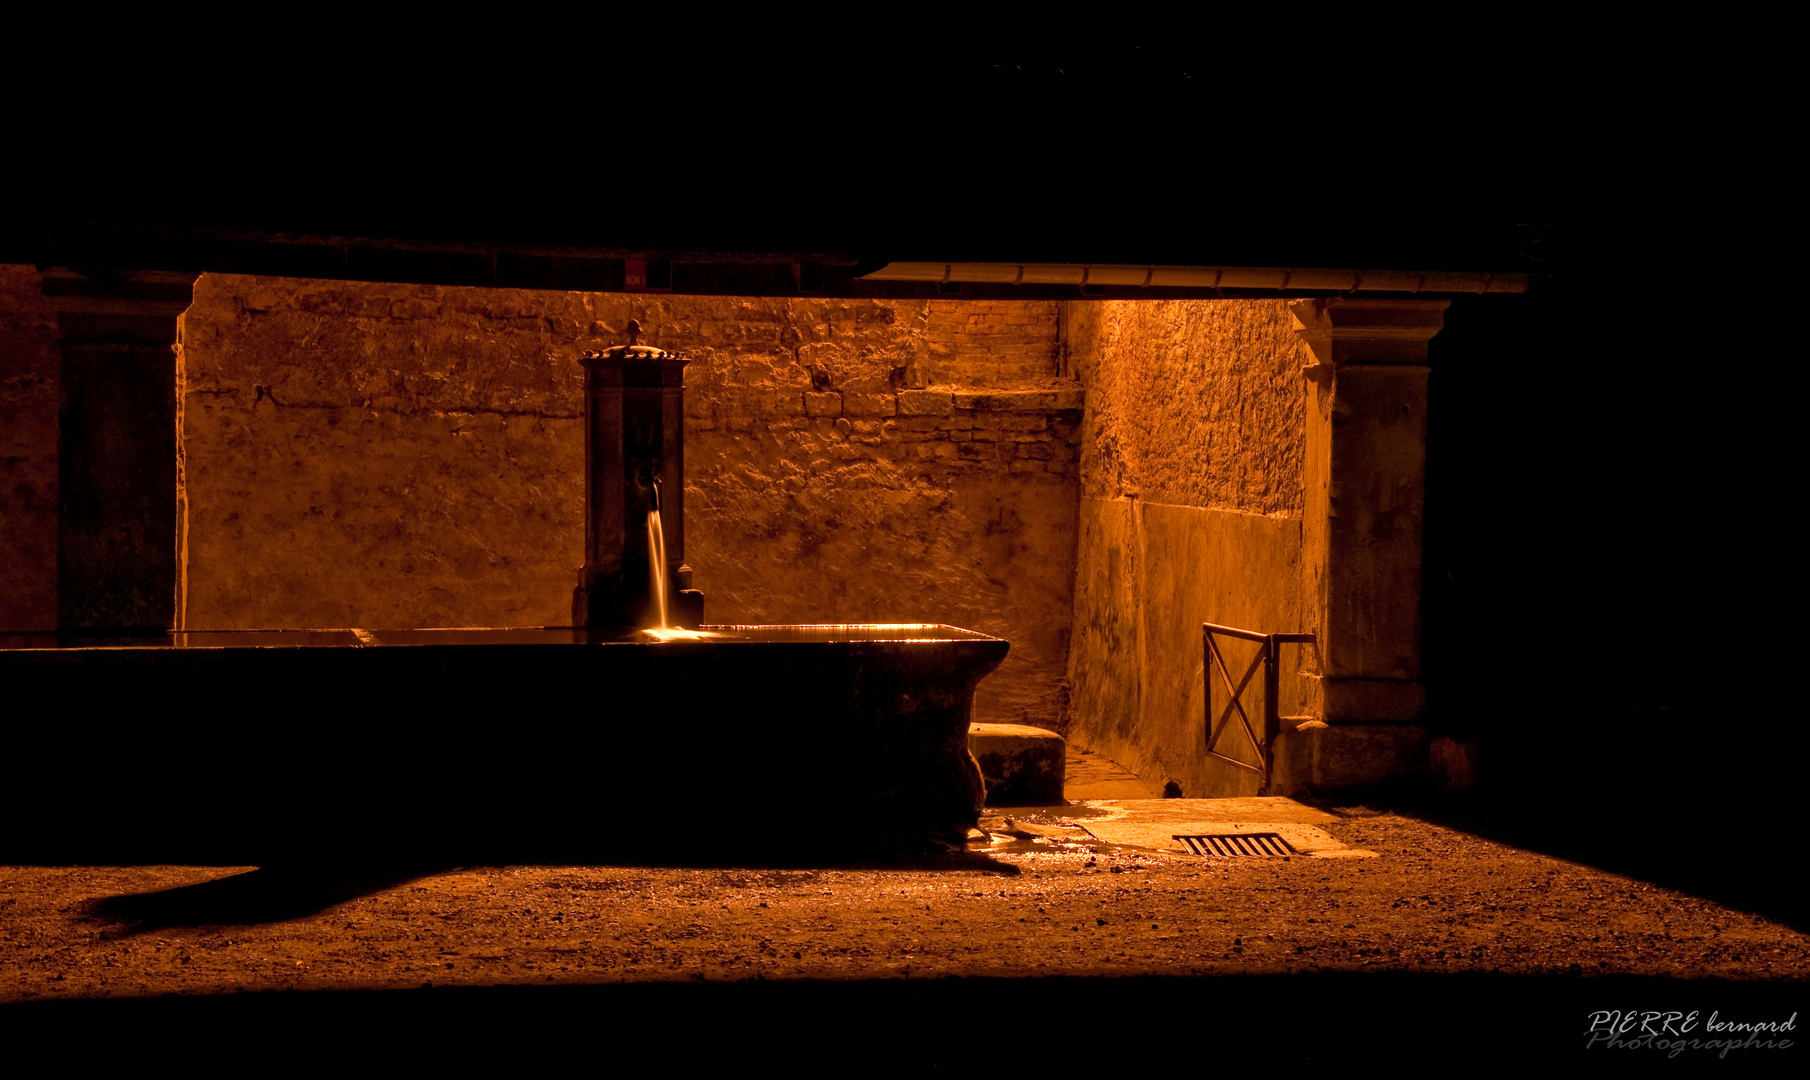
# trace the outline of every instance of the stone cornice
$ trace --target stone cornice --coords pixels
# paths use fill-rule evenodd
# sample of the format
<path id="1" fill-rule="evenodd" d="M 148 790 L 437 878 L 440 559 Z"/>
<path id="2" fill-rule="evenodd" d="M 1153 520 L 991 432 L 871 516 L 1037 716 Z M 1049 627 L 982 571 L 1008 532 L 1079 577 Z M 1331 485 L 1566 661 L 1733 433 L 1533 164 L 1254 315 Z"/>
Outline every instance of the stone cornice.
<path id="1" fill-rule="evenodd" d="M 1318 368 L 1353 363 L 1426 364 L 1430 340 L 1443 328 L 1444 311 L 1451 301 L 1443 299 L 1398 298 L 1341 298 L 1296 300 L 1289 305 L 1297 333 L 1312 352 Z"/>

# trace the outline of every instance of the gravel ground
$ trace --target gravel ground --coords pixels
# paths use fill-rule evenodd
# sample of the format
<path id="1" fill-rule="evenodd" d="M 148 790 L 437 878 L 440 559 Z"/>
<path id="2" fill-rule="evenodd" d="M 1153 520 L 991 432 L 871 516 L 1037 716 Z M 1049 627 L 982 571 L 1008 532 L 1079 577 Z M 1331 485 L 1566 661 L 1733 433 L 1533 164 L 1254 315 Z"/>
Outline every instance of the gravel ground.
<path id="1" fill-rule="evenodd" d="M 434 988 L 788 980 L 827 984 L 873 980 L 1272 976 L 1361 972 L 1578 979 L 1669 978 L 1777 989 L 1777 1011 L 1791 1012 L 1810 975 L 1810 936 L 1755 914 L 1405 817 L 1357 810 L 1322 828 L 1338 840 L 1380 857 L 1219 860 L 1090 843 L 997 837 L 977 850 L 860 861 L 834 868 L 571 866 L 466 867 L 414 874 L 285 875 L 246 867 L 0 867 L 0 1001 L 17 1009 L 33 1001 L 234 994 L 293 990 L 358 991 Z"/>
<path id="2" fill-rule="evenodd" d="M 579 867 L 470 867 L 406 878 L 344 876 L 298 880 L 244 867 L 6 867 L 0 911 L 0 1000 L 295 988 L 377 988 L 568 981 L 1130 973 L 1181 974 L 1267 973 L 1382 968 L 1406 971 L 1672 975 L 1791 980 L 1810 978 L 1810 935 L 1708 901 L 1391 814 L 1343 821 L 1325 831 L 1379 859 L 1215 860 L 1080 843 L 886 860 L 876 868 L 810 869 Z"/>

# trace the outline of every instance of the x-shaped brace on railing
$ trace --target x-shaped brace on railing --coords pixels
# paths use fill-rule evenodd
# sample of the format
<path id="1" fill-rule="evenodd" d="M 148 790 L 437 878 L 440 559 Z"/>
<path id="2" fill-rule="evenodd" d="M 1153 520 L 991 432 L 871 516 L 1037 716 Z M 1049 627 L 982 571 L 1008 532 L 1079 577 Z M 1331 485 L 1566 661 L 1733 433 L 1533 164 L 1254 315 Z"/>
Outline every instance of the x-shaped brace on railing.
<path id="1" fill-rule="evenodd" d="M 1271 645 L 1265 640 L 1235 688 L 1224 660 L 1211 633 L 1205 635 L 1209 652 L 1225 686 L 1230 692 L 1230 700 L 1213 727 L 1206 746 L 1207 752 L 1243 768 L 1261 773 L 1265 770 L 1218 752 L 1215 748 L 1233 712 L 1237 713 L 1252 748 L 1262 761 L 1266 756 L 1264 745 L 1252 728 L 1248 715 L 1242 705 L 1241 696 L 1251 679 L 1269 657 Z"/>

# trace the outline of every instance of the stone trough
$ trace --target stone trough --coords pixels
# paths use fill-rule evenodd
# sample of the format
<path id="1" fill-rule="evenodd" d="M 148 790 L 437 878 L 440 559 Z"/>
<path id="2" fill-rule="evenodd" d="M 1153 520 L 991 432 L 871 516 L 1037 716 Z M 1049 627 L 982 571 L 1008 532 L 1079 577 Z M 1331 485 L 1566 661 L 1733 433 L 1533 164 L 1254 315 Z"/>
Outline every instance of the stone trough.
<path id="1" fill-rule="evenodd" d="M 798 841 L 913 836 L 961 838 L 982 812 L 982 781 L 967 744 L 973 688 L 1006 656 L 1008 642 L 944 625 L 714 627 L 691 641 L 605 636 L 581 629 L 219 632 L 111 639 L 25 639 L 0 652 L 0 678 L 16 700 L 45 703 L 6 724 L 12 769 L 3 800 L 12 857 L 107 856 L 260 863 L 291 858 L 482 859 L 606 856 L 630 834 L 658 833 L 674 853 L 797 846 Z"/>

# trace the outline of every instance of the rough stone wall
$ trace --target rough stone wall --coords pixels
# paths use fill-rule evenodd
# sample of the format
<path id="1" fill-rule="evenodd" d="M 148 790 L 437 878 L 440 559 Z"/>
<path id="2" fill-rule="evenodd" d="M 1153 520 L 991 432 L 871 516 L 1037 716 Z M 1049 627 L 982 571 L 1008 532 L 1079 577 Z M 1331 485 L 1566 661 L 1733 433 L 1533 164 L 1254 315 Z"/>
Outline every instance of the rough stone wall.
<path id="1" fill-rule="evenodd" d="M 188 535 L 186 626 L 191 629 L 452 625 L 543 625 L 568 622 L 572 571 L 582 560 L 582 448 L 580 347 L 594 340 L 598 298 L 591 296 L 210 275 L 201 277 L 183 327 Z"/>
<path id="2" fill-rule="evenodd" d="M 60 368 L 55 311 L 42 296 L 39 274 L 32 266 L 0 266 L 0 553 L 0 633 L 55 630 L 57 621 L 57 517 Z"/>
<path id="3" fill-rule="evenodd" d="M 1304 355 L 1285 301 L 1126 301 L 1071 304 L 1069 315 L 1069 347 L 1076 372 L 1089 394 L 1088 430 L 1083 445 L 1082 494 L 1098 498 L 1137 498 L 1150 502 L 1298 519 L 1304 502 L 1301 484 L 1304 412 L 1300 370 Z"/>
<path id="4" fill-rule="evenodd" d="M 1081 443 L 1081 484 L 1070 674 L 1072 736 L 1157 782 L 1175 779 L 1189 796 L 1248 794 L 1256 789 L 1252 775 L 1205 757 L 1203 621 L 1274 633 L 1300 630 L 1299 573 L 1304 427 L 1301 347 L 1285 304 L 1279 301 L 1074 302 L 1066 311 L 1068 360 L 1086 388 L 1088 405 Z M 1284 655 L 1281 703 L 1284 715 L 1300 706 L 1292 646 Z M 1240 677 L 1255 647 L 1225 643 L 1234 682 Z M 1219 748 L 1254 762 L 1240 734 L 1230 733 Z M 1261 695 L 1246 691 L 1247 708 L 1260 719 Z M 1226 697 L 1216 682 L 1214 708 L 1223 708 Z"/>
<path id="5" fill-rule="evenodd" d="M 1055 368 L 1034 379 L 1018 338 L 1055 337 L 1055 309 L 1049 304 L 994 305 L 1002 327 L 998 362 L 980 324 L 965 321 L 950 368 L 925 364 L 936 344 L 927 303 L 541 293 L 205 275 L 184 324 L 189 535 L 187 624 L 190 628 L 566 624 L 583 534 L 580 352 L 620 341 L 628 318 L 647 326 L 644 342 L 687 353 L 687 552 L 711 622 L 932 621 L 1006 636 L 1013 652 L 977 695 L 977 716 L 1053 725 L 1061 714 L 1074 557 L 1078 395 L 970 392 L 1003 362 L 1005 389 L 1049 383 Z M 910 371 L 936 373 L 939 386 L 911 389 Z"/>

